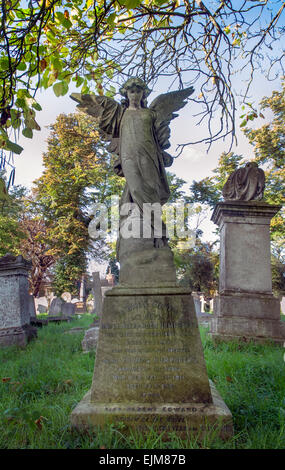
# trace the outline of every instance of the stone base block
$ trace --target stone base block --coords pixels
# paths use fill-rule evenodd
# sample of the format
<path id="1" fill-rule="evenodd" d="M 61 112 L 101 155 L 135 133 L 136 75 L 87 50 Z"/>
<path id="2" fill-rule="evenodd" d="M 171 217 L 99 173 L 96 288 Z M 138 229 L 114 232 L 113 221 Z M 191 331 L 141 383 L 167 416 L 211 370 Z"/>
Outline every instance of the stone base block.
<path id="1" fill-rule="evenodd" d="M 213 339 L 226 341 L 233 340 L 239 340 L 247 342 L 251 340 L 263 343 L 268 341 L 272 341 L 278 344 L 283 344 L 285 340 L 285 323 L 281 322 L 280 317 L 280 301 L 272 295 L 265 295 L 234 293 L 235 294 L 219 295 L 214 300 L 214 306 L 215 314 L 211 322 L 210 333 Z"/>
<path id="2" fill-rule="evenodd" d="M 168 246 L 159 249 L 150 248 L 139 251 L 134 251 L 127 254 L 122 260 L 120 272 L 120 286 L 130 286 L 135 287 L 139 285 L 142 287 L 151 287 L 155 285 L 164 286 L 176 286 L 176 273 L 173 261 L 173 254 Z"/>
<path id="3" fill-rule="evenodd" d="M 190 437 L 201 439 L 207 433 L 212 432 L 223 439 L 227 439 L 233 436 L 233 426 L 231 413 L 214 386 L 210 381 L 212 400 L 212 404 L 198 403 L 142 403 L 130 402 L 129 404 L 123 403 L 91 403 L 91 390 L 87 393 L 71 414 L 71 425 L 80 430 L 85 430 L 97 426 L 102 427 L 107 424 L 114 423 L 123 423 L 125 427 L 120 426 L 120 432 L 127 434 L 131 431 L 138 432 L 147 435 L 152 429 L 158 433 L 163 435 L 163 439 L 167 440 L 170 433 L 174 432 L 183 439 Z"/>
<path id="4" fill-rule="evenodd" d="M 30 325 L 23 325 L 23 326 L 4 328 L 0 329 L 0 347 L 5 347 L 15 345 L 21 347 L 25 347 L 30 340 L 37 337 L 37 328 Z"/>
<path id="5" fill-rule="evenodd" d="M 280 320 L 280 301 L 272 295 L 258 294 L 249 294 L 234 292 L 235 293 L 221 294 L 214 298 L 214 311 L 216 316 L 237 317 L 242 317 L 258 319 Z"/>

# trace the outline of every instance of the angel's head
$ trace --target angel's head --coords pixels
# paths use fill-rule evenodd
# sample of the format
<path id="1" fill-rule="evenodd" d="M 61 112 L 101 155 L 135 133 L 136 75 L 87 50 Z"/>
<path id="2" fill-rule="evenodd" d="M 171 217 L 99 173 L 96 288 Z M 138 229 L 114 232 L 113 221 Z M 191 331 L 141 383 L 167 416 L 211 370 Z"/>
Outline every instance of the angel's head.
<path id="1" fill-rule="evenodd" d="M 122 105 L 129 107 L 130 103 L 136 106 L 139 105 L 144 108 L 148 107 L 146 99 L 151 92 L 151 91 L 144 82 L 140 78 L 136 77 L 132 77 L 126 81 L 124 85 L 120 89 L 120 93 L 124 98 L 122 101 Z"/>

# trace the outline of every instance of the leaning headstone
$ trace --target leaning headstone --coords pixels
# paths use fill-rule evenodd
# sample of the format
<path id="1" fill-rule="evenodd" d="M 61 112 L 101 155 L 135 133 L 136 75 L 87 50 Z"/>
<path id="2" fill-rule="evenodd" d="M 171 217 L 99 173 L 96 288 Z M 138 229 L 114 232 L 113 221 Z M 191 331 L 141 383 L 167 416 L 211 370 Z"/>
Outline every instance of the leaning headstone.
<path id="1" fill-rule="evenodd" d="M 102 290 L 101 285 L 100 276 L 99 272 L 94 272 L 92 273 L 93 283 L 93 292 L 95 305 L 95 309 L 94 313 L 99 317 L 101 317 L 102 313 L 102 307 L 103 303 L 102 294 Z"/>
<path id="2" fill-rule="evenodd" d="M 48 312 L 48 308 L 46 306 L 39 304 L 38 305 L 38 311 L 41 315 L 41 313 L 46 313 Z"/>
<path id="3" fill-rule="evenodd" d="M 75 315 L 75 311 L 76 307 L 75 304 L 74 304 L 70 302 L 67 302 L 62 305 L 62 310 L 61 310 L 63 315 L 66 316 L 71 316 Z"/>
<path id="4" fill-rule="evenodd" d="M 48 311 L 48 301 L 46 297 L 35 297 L 35 303 L 36 313 L 44 313 Z M 45 307 L 45 310 L 42 309 L 42 307 Z M 39 306 L 40 306 L 41 310 L 40 312 Z"/>
<path id="5" fill-rule="evenodd" d="M 261 199 L 264 188 L 264 175 L 256 166 L 247 164 L 242 173 L 234 172 L 233 177 L 229 179 L 225 186 L 224 195 L 229 199 L 216 205 L 211 220 L 220 227 L 220 263 L 219 294 L 214 300 L 214 317 L 211 323 L 211 334 L 214 339 L 247 341 L 252 340 L 259 342 L 270 340 L 283 345 L 285 338 L 285 325 L 280 319 L 280 301 L 273 296 L 272 289 L 271 259 L 270 246 L 270 221 L 277 213 L 281 206 L 271 205 L 256 199 Z M 236 199 L 240 195 L 241 199 Z"/>
<path id="6" fill-rule="evenodd" d="M 28 273 L 31 268 L 31 262 L 26 261 L 21 255 L 16 257 L 12 255 L 8 254 L 0 259 L 0 346 L 8 346 L 12 345 L 25 346 L 29 340 L 37 336 L 37 328 L 30 326 L 30 305 L 28 289 L 29 289 L 28 278 Z"/>
<path id="7" fill-rule="evenodd" d="M 82 348 L 84 353 L 90 352 L 92 351 L 96 351 L 99 333 L 99 327 L 92 327 L 94 328 L 89 328 L 86 332 L 81 344 L 82 344 Z"/>
<path id="8" fill-rule="evenodd" d="M 49 315 L 53 316 L 57 316 L 62 314 L 62 311 L 64 303 L 65 303 L 63 299 L 58 297 L 56 297 L 52 300 L 49 311 Z"/>

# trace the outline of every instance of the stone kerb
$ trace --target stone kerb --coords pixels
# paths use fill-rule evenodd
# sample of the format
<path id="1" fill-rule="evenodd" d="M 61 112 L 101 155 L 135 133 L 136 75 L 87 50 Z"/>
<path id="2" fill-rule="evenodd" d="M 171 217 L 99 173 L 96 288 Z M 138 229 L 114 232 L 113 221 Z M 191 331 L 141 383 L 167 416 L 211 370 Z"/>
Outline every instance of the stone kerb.
<path id="1" fill-rule="evenodd" d="M 280 321 L 280 304 L 278 299 L 273 296 L 272 287 L 270 242 L 270 222 L 273 216 L 277 213 L 281 206 L 270 205 L 262 201 L 227 201 L 219 203 L 215 208 L 211 220 L 220 227 L 220 265 L 219 294 L 214 301 L 214 315 L 211 325 L 211 334 L 214 339 L 237 339 L 262 341 L 271 340 L 281 344 L 285 338 L 285 327 Z"/>
<path id="2" fill-rule="evenodd" d="M 36 328 L 30 326 L 31 316 L 29 294 L 28 273 L 31 268 L 31 262 L 24 259 L 21 255 L 16 257 L 12 255 L 8 254 L 0 259 L 0 345 L 7 346 L 14 344 L 21 346 L 25 346 L 30 339 L 36 336 L 37 332 Z"/>

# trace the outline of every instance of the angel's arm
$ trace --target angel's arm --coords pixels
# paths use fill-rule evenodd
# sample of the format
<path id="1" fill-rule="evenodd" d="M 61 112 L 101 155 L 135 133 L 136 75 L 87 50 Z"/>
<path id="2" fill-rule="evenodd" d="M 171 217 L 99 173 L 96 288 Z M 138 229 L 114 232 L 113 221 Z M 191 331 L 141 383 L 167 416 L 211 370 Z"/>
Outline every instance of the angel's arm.
<path id="1" fill-rule="evenodd" d="M 170 138 L 170 130 L 169 125 L 171 120 L 178 116 L 175 112 L 184 107 L 187 102 L 186 100 L 194 91 L 193 86 L 185 89 L 167 93 L 159 95 L 151 104 L 149 108 L 155 111 L 156 117 L 154 123 L 156 135 L 159 145 L 162 150 L 166 149 L 170 147 L 169 136 Z"/>
<path id="2" fill-rule="evenodd" d="M 108 136 L 107 139 L 108 141 L 111 136 L 115 138 L 119 137 L 119 131 L 120 121 L 123 113 L 123 109 L 121 105 L 111 98 L 103 96 L 99 96 L 86 94 L 73 93 L 69 96 L 78 103 L 77 107 L 80 110 L 98 119 L 99 128 Z"/>

